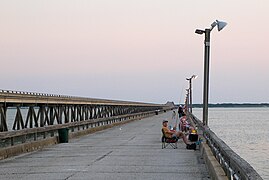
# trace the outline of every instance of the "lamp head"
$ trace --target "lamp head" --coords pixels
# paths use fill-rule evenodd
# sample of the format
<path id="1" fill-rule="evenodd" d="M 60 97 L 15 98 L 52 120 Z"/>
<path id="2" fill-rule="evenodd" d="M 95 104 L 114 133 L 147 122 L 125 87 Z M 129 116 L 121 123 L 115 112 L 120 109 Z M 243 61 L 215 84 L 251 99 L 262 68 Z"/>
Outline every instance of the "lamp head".
<path id="1" fill-rule="evenodd" d="M 189 78 L 186 78 L 186 80 L 191 81 L 193 79 L 195 79 L 199 76 L 195 75 L 193 75 Z"/>
<path id="2" fill-rule="evenodd" d="M 216 25 L 218 27 L 218 31 L 220 31 L 228 24 L 226 22 L 215 20 L 217 21 L 214 21 L 211 25 L 211 31 Z"/>
<path id="3" fill-rule="evenodd" d="M 191 79 L 192 78 L 195 79 L 199 76 L 195 75 L 192 75 Z"/>
<path id="4" fill-rule="evenodd" d="M 221 31 L 227 24 L 228 23 L 221 21 L 218 20 L 214 21 L 211 25 L 211 29 L 208 30 L 211 31 L 216 25 L 218 27 L 218 31 Z M 200 34 L 206 33 L 206 31 L 204 30 L 197 29 L 196 28 L 195 33 L 202 35 Z"/>
<path id="5" fill-rule="evenodd" d="M 218 27 L 218 31 L 220 31 L 228 24 L 225 22 L 216 20 L 216 22 Z"/>

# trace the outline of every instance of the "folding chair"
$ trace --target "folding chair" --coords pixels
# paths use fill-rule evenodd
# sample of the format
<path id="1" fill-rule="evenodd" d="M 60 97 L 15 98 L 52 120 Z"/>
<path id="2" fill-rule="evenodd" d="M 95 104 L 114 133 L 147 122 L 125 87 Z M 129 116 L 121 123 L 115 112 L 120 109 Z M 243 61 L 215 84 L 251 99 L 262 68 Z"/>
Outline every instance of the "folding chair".
<path id="1" fill-rule="evenodd" d="M 177 149 L 177 145 L 178 139 L 176 138 L 177 139 L 173 138 L 168 138 L 166 137 L 164 132 L 162 128 L 162 139 L 161 137 L 162 145 L 162 149 L 166 148 L 169 144 L 172 148 Z"/>

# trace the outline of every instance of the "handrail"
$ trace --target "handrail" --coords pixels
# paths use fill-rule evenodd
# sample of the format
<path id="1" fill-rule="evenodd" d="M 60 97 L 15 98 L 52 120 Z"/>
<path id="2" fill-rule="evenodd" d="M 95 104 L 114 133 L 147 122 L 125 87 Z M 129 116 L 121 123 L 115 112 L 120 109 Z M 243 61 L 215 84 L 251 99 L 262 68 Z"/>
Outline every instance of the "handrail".
<path id="1" fill-rule="evenodd" d="M 131 114 L 116 116 L 104 118 L 92 119 L 83 121 L 73 122 L 63 124 L 59 124 L 42 127 L 33 128 L 29 128 L 15 131 L 7 132 L 0 132 L 0 139 L 1 139 L 19 136 L 26 135 L 30 133 L 44 132 L 46 131 L 57 130 L 63 128 L 69 128 L 75 126 L 79 126 L 83 125 L 92 124 L 100 122 L 104 122 L 109 121 L 115 119 L 132 117 L 135 116 L 148 113 L 150 114 L 154 114 L 155 111 L 151 111 L 147 112 L 143 112 Z"/>
<path id="2" fill-rule="evenodd" d="M 144 112 L 154 110 L 169 110 L 175 105 L 171 103 L 164 104 L 160 104 L 137 102 L 115 100 L 99 99 L 80 97 L 70 97 L 59 95 L 55 95 L 36 93 L 4 90 L 0 90 L 0 132 L 9 131 L 11 127 L 8 123 L 13 123 L 12 130 L 18 130 L 28 128 L 42 127 L 45 125 L 50 125 L 66 123 L 74 121 L 82 121 L 88 119 L 94 119 L 102 117 L 108 117 L 126 114 L 131 114 L 139 112 Z M 15 115 L 8 119 L 7 114 L 8 110 L 15 107 Z M 27 111 L 22 113 L 20 109 L 26 107 Z"/>
<path id="3" fill-rule="evenodd" d="M 190 113 L 189 112 L 189 116 L 198 127 L 200 129 L 203 131 L 204 138 L 205 138 L 207 143 L 211 149 L 212 152 L 218 161 L 225 172 L 229 179 L 233 179 L 240 180 L 238 179 L 251 180 L 262 180 L 261 176 L 257 173 L 251 165 L 237 154 L 222 140 L 212 131 L 207 126 L 203 126 L 203 124 L 197 117 Z"/>
<path id="4" fill-rule="evenodd" d="M 11 101 L 12 102 L 17 98 L 19 102 L 24 103 L 28 103 L 29 99 L 34 100 L 38 102 L 45 102 L 45 100 L 47 104 L 52 103 L 56 103 L 53 101 L 57 101 L 57 104 L 66 103 L 66 102 L 75 104 L 78 103 L 93 104 L 114 105 L 121 105 L 138 106 L 136 105 L 143 106 L 162 106 L 164 107 L 168 105 L 162 104 L 149 103 L 141 102 L 135 102 L 129 101 L 117 100 L 101 99 L 84 97 L 72 96 L 65 95 L 49 94 L 45 93 L 27 92 L 21 91 L 5 90 L 1 90 L 0 88 L 0 102 L 6 101 L 5 102 Z"/>
<path id="5" fill-rule="evenodd" d="M 88 134 L 93 132 L 111 127 L 131 121 L 138 119 L 144 118 L 155 115 L 155 111 L 149 111 L 145 112 L 142 112 L 130 114 L 116 116 L 103 118 L 93 119 L 88 120 L 55 125 L 43 127 L 33 128 L 9 132 L 0 132 L 0 160 L 16 155 L 27 152 L 42 148 L 48 145 L 53 144 L 60 142 L 59 138 L 60 134 L 59 135 L 59 130 L 65 129 L 70 132 L 67 138 L 72 138 L 77 137 Z"/>
<path id="6" fill-rule="evenodd" d="M 72 122 L 61 124 L 57 124 L 48 126 L 32 128 L 28 128 L 15 131 L 5 132 L 0 132 L 0 140 L 8 138 L 16 137 L 34 133 L 39 133 L 46 132 L 63 128 L 68 128 L 80 126 L 84 126 L 85 125 L 98 123 L 105 122 L 117 119 L 121 119 L 138 116 L 145 114 L 153 114 L 156 112 L 154 111 L 149 111 L 147 112 L 141 112 L 132 114 L 128 114 L 110 117 L 103 118 L 91 119 L 83 121 Z"/>

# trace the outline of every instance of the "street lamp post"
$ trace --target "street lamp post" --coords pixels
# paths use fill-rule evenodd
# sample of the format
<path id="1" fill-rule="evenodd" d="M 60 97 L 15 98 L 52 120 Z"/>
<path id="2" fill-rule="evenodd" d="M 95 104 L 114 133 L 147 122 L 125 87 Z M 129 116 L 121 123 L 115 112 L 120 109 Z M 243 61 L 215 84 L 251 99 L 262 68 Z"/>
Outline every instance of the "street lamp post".
<path id="1" fill-rule="evenodd" d="M 189 109 L 189 89 L 186 89 L 186 93 L 185 106 L 185 110 L 188 111 Z"/>
<path id="2" fill-rule="evenodd" d="M 189 81 L 189 110 L 192 114 L 192 79 L 195 79 L 199 76 L 195 75 L 193 75 L 189 78 L 187 78 L 185 79 Z"/>
<path id="3" fill-rule="evenodd" d="M 221 31 L 227 24 L 228 23 L 216 20 L 211 24 L 211 28 L 209 30 L 208 28 L 204 30 L 196 29 L 195 33 L 200 34 L 205 34 L 205 39 L 204 43 L 205 47 L 204 52 L 204 82 L 203 101 L 203 123 L 204 125 L 208 126 L 208 102 L 209 76 L 209 63 L 210 45 L 210 33 L 216 25 L 218 27 L 218 31 Z"/>

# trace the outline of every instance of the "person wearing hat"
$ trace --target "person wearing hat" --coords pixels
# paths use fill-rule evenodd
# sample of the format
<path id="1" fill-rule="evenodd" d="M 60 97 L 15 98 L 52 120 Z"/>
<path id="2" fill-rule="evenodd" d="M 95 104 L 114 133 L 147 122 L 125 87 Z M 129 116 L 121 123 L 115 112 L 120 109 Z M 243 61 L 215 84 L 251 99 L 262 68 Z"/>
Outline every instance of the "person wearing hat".
<path id="1" fill-rule="evenodd" d="M 167 128 L 168 124 L 168 120 L 163 120 L 163 124 L 162 122 L 163 125 L 162 130 L 164 133 L 165 137 L 170 138 L 176 138 L 174 139 L 178 138 L 176 139 L 182 138 L 184 143 L 187 145 L 188 145 L 188 142 L 186 137 L 182 131 L 173 131 L 169 130 L 168 126 Z"/>

